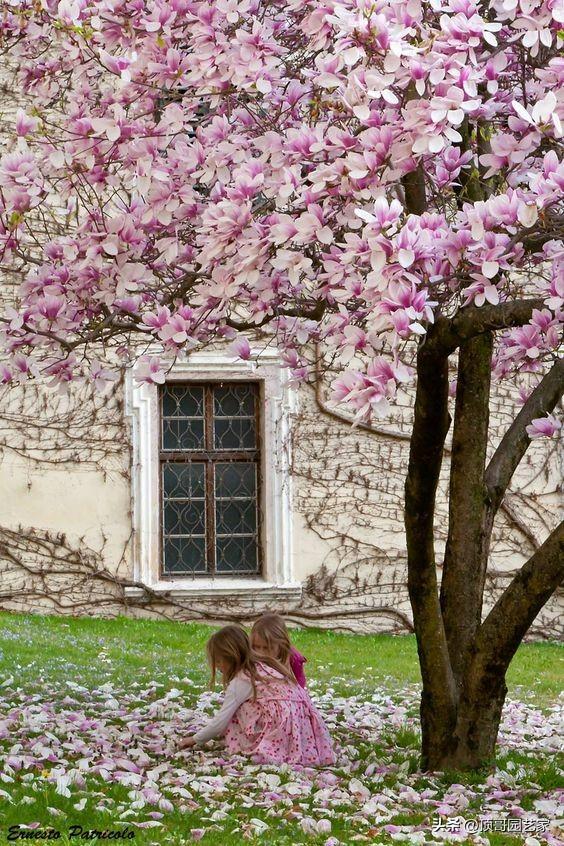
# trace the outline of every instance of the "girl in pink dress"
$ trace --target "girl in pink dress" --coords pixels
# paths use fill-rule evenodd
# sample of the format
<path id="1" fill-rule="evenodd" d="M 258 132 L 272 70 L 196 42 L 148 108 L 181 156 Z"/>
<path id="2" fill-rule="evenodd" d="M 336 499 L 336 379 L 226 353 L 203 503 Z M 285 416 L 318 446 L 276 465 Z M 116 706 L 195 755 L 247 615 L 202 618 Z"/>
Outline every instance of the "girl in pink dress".
<path id="1" fill-rule="evenodd" d="M 272 613 L 265 613 L 254 624 L 251 634 L 251 644 L 254 651 L 259 655 L 275 658 L 292 671 L 300 687 L 306 687 L 306 680 L 303 665 L 307 659 L 291 644 L 286 624 L 280 615 Z"/>
<path id="2" fill-rule="evenodd" d="M 262 657 L 253 653 L 247 633 L 239 626 L 229 625 L 212 635 L 207 645 L 208 659 L 211 667 L 213 684 L 218 669 L 222 673 L 225 689 L 225 697 L 222 707 L 207 725 L 191 737 L 180 742 L 179 749 L 192 747 L 224 734 L 228 753 L 250 756 L 254 763 L 271 764 L 289 763 L 304 766 L 317 766 L 335 764 L 335 754 L 328 730 L 305 689 L 298 685 L 292 672 L 280 662 L 267 656 Z"/>

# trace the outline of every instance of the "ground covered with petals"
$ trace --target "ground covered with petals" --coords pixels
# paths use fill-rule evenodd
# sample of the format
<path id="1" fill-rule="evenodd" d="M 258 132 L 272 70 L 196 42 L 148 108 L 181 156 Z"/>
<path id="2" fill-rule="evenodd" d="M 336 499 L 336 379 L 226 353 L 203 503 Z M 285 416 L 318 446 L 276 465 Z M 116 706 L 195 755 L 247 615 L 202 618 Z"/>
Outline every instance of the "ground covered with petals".
<path id="1" fill-rule="evenodd" d="M 296 644 L 307 654 L 310 692 L 329 724 L 340 752 L 337 766 L 319 770 L 256 766 L 243 759 L 225 759 L 217 742 L 198 752 L 176 752 L 177 739 L 203 723 L 221 699 L 220 691 L 209 691 L 202 649 L 210 630 L 203 626 L 124 620 L 70 620 L 1 614 L 0 625 L 0 842 L 17 823 L 29 834 L 52 827 L 62 833 L 58 842 L 85 842 L 74 831 L 131 830 L 136 844 L 186 843 L 229 844 L 250 841 L 281 844 L 416 843 L 559 844 L 564 837 L 564 807 L 561 735 L 564 699 L 558 697 L 558 668 L 563 648 L 555 644 L 523 645 L 511 670 L 496 766 L 475 774 L 424 774 L 418 771 L 418 684 L 414 642 L 411 637 L 337 635 L 320 631 L 296 633 Z M 484 821 L 510 818 L 526 820 L 529 833 L 483 832 Z M 482 831 L 470 834 L 465 827 L 432 828 L 437 818 L 482 821 Z M 533 821 L 550 820 L 544 833 Z"/>

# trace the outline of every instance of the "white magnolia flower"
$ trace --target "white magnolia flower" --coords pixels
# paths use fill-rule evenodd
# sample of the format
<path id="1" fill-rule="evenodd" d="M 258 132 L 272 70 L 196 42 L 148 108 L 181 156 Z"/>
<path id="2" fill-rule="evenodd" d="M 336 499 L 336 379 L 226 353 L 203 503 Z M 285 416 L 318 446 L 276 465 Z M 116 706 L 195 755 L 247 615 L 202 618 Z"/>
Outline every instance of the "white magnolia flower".
<path id="1" fill-rule="evenodd" d="M 512 102 L 513 107 L 517 114 L 524 120 L 530 124 L 542 129 L 547 128 L 552 123 L 555 137 L 562 137 L 563 132 L 562 128 L 562 124 L 556 110 L 557 108 L 557 100 L 555 94 L 551 91 L 541 100 L 537 101 L 530 112 L 520 103 L 517 100 Z"/>

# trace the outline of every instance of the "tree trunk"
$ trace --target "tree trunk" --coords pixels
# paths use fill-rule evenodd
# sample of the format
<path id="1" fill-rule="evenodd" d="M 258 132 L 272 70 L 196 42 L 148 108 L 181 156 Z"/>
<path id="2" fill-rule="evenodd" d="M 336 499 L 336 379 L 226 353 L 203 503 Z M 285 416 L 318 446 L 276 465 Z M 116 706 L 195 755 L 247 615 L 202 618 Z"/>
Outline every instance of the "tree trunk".
<path id="1" fill-rule="evenodd" d="M 485 685 L 485 678 L 476 680 L 477 686 L 470 685 L 464 690 L 458 703 L 455 729 L 447 733 L 437 729 L 433 722 L 433 702 L 427 702 L 422 696 L 421 709 L 422 735 L 422 769 L 434 771 L 447 771 L 477 769 L 493 763 L 501 715 L 507 691 L 504 676 L 492 678 L 490 684 Z"/>
<path id="2" fill-rule="evenodd" d="M 423 688 L 421 703 L 422 748 L 422 768 L 426 770 L 459 770 L 476 769 L 493 763 L 501 715 L 507 691 L 505 679 L 506 671 L 523 637 L 539 611 L 564 579 L 564 523 L 560 523 L 520 570 L 481 625 L 472 646 L 472 655 L 461 680 L 461 688 L 452 711 L 446 714 L 428 681 L 429 670 L 422 666 Z"/>
<path id="3" fill-rule="evenodd" d="M 446 544 L 440 593 L 441 608 L 452 668 L 459 691 L 462 686 L 467 663 L 470 659 L 473 642 L 481 622 L 483 595 L 487 565 L 490 535 L 486 524 L 487 492 L 484 482 L 484 476 L 488 438 L 491 368 L 493 342 L 492 333 L 486 332 L 462 344 L 459 351 L 458 374 L 450 469 L 448 534 Z"/>
<path id="4" fill-rule="evenodd" d="M 481 308 L 465 307 L 453 318 L 439 317 L 418 350 L 414 419 L 405 492 L 405 519 L 408 561 L 408 584 L 423 685 L 420 709 L 422 733 L 422 770 L 449 771 L 476 769 L 493 763 L 499 726 L 506 693 L 505 673 L 527 629 L 564 578 L 564 524 L 557 527 L 524 565 L 482 622 L 483 586 L 493 520 L 508 485 L 530 442 L 526 429 L 533 418 L 554 409 L 564 385 L 564 365 L 557 362 L 537 386 L 498 447 L 487 469 L 485 463 L 488 420 L 490 364 L 493 330 L 526 324 L 537 304 L 532 300 Z M 447 404 L 448 357 L 460 348 L 459 387 L 456 406 L 450 484 L 449 530 L 440 599 L 436 580 L 434 530 L 435 501 L 449 419 Z"/>
<path id="5" fill-rule="evenodd" d="M 423 687 L 422 701 L 420 714 L 425 737 L 437 738 L 436 743 L 444 743 L 454 728 L 456 713 L 456 687 L 449 656 L 438 592 L 434 544 L 434 517 L 436 492 L 441 468 L 443 448 L 449 425 L 448 406 L 448 360 L 446 355 L 429 353 L 426 347 L 418 352 L 418 376 L 408 472 L 405 490 L 405 520 L 408 555 L 408 587 L 414 622 Z M 424 748 L 422 759 L 423 768 L 428 768 L 428 760 Z"/>

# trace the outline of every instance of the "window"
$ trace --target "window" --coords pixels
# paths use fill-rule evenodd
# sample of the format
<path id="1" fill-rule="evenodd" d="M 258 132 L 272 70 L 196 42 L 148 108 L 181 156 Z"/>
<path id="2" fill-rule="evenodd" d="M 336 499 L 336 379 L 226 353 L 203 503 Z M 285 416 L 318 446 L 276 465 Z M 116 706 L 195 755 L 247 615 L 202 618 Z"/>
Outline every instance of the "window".
<path id="1" fill-rule="evenodd" d="M 182 576 L 202 577 L 239 576 L 256 576 L 260 574 L 260 418 L 259 414 L 260 394 L 257 382 L 220 382 L 208 384 L 167 383 L 160 388 L 160 469 L 161 503 L 162 577 L 171 578 Z"/>
<path id="2" fill-rule="evenodd" d="M 125 588 L 126 596 L 142 605 L 157 593 L 181 599 L 192 597 L 206 601 L 240 601 L 276 603 L 301 597 L 301 583 L 293 577 L 291 441 L 290 432 L 298 394 L 290 384 L 276 348 L 254 349 L 250 360 L 236 360 L 228 350 L 219 348 L 193 351 L 172 361 L 164 385 L 137 381 L 134 366 L 126 370 L 126 411 L 131 427 L 132 455 L 131 481 L 132 529 L 131 560 L 134 584 Z M 165 537 L 173 556 L 164 561 Z M 255 415 L 248 412 L 253 394 Z M 169 507 L 165 526 L 165 493 Z M 255 475 L 242 467 L 251 464 Z M 213 494 L 206 498 L 206 484 Z"/>

